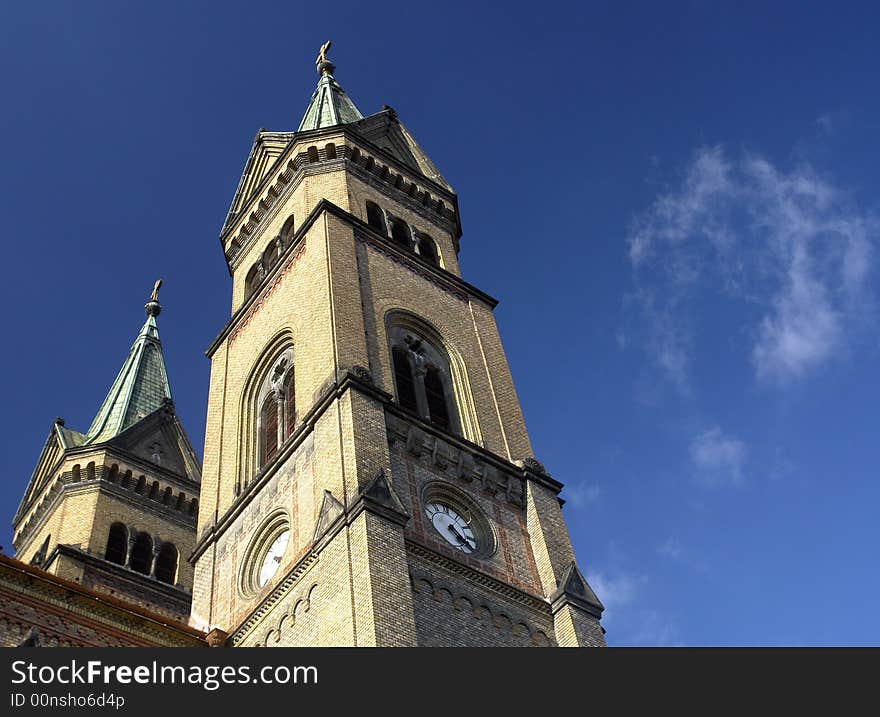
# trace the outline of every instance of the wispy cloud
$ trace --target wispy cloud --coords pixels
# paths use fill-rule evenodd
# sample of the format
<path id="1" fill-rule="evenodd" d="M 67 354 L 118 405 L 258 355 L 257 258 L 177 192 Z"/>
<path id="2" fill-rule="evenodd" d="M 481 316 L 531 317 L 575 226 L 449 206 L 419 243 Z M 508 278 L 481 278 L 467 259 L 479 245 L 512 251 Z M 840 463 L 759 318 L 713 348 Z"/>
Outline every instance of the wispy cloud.
<path id="1" fill-rule="evenodd" d="M 751 344 L 746 353 L 758 381 L 784 383 L 801 378 L 845 350 L 848 330 L 862 315 L 870 297 L 868 281 L 878 229 L 877 218 L 855 207 L 845 193 L 806 164 L 786 172 L 757 154 L 730 158 L 721 145 L 697 150 L 678 187 L 658 196 L 649 209 L 634 220 L 628 236 L 629 256 L 636 280 L 635 303 L 642 315 L 642 341 L 664 374 L 681 388 L 688 389 L 695 344 L 695 318 L 703 309 L 705 292 L 718 292 L 753 309 L 742 313 L 741 321 Z"/>
<path id="2" fill-rule="evenodd" d="M 591 483 L 580 482 L 582 483 L 572 483 L 566 484 L 563 495 L 563 498 L 570 503 L 573 507 L 578 509 L 583 508 L 595 502 L 601 494 L 601 490 L 599 485 Z"/>
<path id="3" fill-rule="evenodd" d="M 739 484 L 743 479 L 743 468 L 748 455 L 747 445 L 737 438 L 726 435 L 718 426 L 701 431 L 691 442 L 689 450 L 691 462 L 698 480 L 709 485 Z"/>
<path id="4" fill-rule="evenodd" d="M 682 557 L 683 549 L 681 543 L 674 537 L 671 536 L 657 546 L 656 550 L 659 555 L 669 558 L 676 561 Z"/>
<path id="5" fill-rule="evenodd" d="M 647 580 L 645 576 L 617 570 L 611 573 L 596 572 L 587 576 L 588 582 L 604 606 L 603 622 L 607 623 L 612 621 L 619 610 L 631 604 L 635 599 L 640 586 Z"/>

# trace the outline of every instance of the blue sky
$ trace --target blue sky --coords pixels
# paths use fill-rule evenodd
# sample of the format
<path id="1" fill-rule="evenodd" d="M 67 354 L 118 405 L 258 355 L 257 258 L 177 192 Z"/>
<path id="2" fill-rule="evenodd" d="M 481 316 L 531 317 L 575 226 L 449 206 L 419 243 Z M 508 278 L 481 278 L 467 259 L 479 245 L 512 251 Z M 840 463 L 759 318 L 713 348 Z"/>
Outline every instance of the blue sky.
<path id="1" fill-rule="evenodd" d="M 196 447 L 202 445 L 209 365 L 202 352 L 228 318 L 230 286 L 217 236 L 256 129 L 295 129 L 313 88 L 315 50 L 330 37 L 337 78 L 365 114 L 390 104 L 459 193 L 464 229 L 461 258 L 465 278 L 502 300 L 496 313 L 537 456 L 567 486 L 565 511 L 580 565 L 607 606 L 605 623 L 611 645 L 764 645 L 878 644 L 878 486 L 877 275 L 880 100 L 877 89 L 879 11 L 869 3 L 509 3 L 490 8 L 473 3 L 353 3 L 332 3 L 171 3 L 6 3 L 0 10 L 0 157 L 0 203 L 5 221 L 4 317 L 1 541 L 10 553 L 9 523 L 55 415 L 74 428 L 87 428 L 143 319 L 142 307 L 157 276 L 165 280 L 160 328 L 178 411 Z"/>

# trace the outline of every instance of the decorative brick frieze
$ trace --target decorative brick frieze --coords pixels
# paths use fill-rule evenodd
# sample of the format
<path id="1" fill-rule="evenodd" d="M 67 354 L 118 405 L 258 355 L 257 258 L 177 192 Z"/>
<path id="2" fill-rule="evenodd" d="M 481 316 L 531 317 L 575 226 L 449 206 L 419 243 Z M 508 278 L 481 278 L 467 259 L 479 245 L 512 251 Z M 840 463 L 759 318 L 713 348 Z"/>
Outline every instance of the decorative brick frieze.
<path id="1" fill-rule="evenodd" d="M 514 465 L 505 462 L 483 449 L 428 425 L 391 404 L 386 412 L 389 445 L 404 451 L 414 457 L 427 462 L 438 472 L 455 478 L 465 484 L 477 483 L 481 489 L 492 495 L 503 498 L 517 507 L 524 507 L 524 477 L 521 470 Z"/>

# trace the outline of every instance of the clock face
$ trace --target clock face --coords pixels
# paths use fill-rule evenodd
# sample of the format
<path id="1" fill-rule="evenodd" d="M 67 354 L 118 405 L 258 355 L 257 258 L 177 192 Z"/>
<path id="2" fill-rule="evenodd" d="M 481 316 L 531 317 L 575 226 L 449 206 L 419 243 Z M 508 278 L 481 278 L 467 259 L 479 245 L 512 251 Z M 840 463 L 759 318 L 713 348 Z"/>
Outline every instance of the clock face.
<path id="1" fill-rule="evenodd" d="M 277 572 L 287 547 L 289 539 L 289 530 L 285 530 L 277 536 L 270 546 L 266 554 L 259 571 L 257 582 L 258 587 L 262 588 L 272 577 Z"/>
<path id="2" fill-rule="evenodd" d="M 450 506 L 433 500 L 425 505 L 425 513 L 438 533 L 451 545 L 467 554 L 473 553 L 477 547 L 477 542 L 470 521 L 466 519 Z"/>

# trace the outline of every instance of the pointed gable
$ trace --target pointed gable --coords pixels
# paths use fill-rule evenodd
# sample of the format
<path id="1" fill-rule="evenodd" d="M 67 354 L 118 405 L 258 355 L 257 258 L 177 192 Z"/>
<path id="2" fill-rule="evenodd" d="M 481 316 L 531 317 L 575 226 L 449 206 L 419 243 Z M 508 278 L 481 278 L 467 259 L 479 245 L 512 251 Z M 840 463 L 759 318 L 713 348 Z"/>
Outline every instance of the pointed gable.
<path id="1" fill-rule="evenodd" d="M 383 110 L 365 118 L 354 126 L 358 134 L 371 143 L 383 149 L 407 166 L 452 192 L 452 188 L 406 128 L 400 121 L 392 108 L 386 106 Z"/>
<path id="2" fill-rule="evenodd" d="M 272 132 L 262 129 L 257 132 L 252 147 L 228 212 L 221 234 L 225 231 L 251 199 L 264 178 L 271 170 L 278 158 L 284 151 L 294 136 L 294 132 Z"/>
<path id="3" fill-rule="evenodd" d="M 174 411 L 173 403 L 167 399 L 160 408 L 111 439 L 109 445 L 195 482 L 200 482 L 201 476 L 200 463 L 179 420 Z"/>

